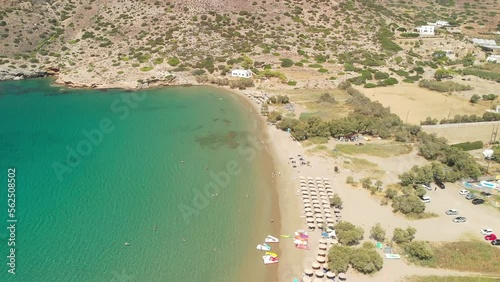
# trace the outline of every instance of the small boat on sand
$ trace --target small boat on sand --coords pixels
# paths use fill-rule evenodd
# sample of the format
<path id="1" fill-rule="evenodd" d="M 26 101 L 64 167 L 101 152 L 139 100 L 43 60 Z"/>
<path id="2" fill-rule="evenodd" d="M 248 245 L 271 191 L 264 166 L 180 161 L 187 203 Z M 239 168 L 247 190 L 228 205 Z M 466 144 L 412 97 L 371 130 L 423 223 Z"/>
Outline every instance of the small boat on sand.
<path id="1" fill-rule="evenodd" d="M 264 243 L 265 244 L 261 244 L 257 245 L 257 250 L 266 251 L 270 251 L 271 249 L 272 248 L 268 245 Z"/>
<path id="2" fill-rule="evenodd" d="M 279 241 L 279 239 L 270 235 L 268 235 L 265 240 L 265 243 L 278 243 Z"/>
<path id="3" fill-rule="evenodd" d="M 277 257 L 273 257 L 268 255 L 266 255 L 262 257 L 264 262 L 264 264 L 274 264 L 279 262 L 278 258 Z"/>
<path id="4" fill-rule="evenodd" d="M 276 253 L 268 252 L 266 252 L 265 255 L 270 255 L 268 256 L 276 257 L 277 259 L 278 255 Z"/>

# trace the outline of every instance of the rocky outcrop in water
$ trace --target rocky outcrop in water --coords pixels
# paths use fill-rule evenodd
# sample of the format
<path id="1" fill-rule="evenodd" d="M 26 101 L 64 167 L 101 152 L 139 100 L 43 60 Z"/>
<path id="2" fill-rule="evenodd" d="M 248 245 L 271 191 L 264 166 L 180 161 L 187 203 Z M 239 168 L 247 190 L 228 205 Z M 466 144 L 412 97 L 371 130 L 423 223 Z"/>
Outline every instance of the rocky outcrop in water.
<path id="1" fill-rule="evenodd" d="M 40 70 L 36 71 L 34 70 L 14 69 L 8 68 L 4 67 L 6 68 L 0 68 L 0 81 L 3 80 L 16 80 L 34 78 L 38 78 L 56 75 L 59 71 L 59 69 L 55 68 L 51 68 L 44 70 Z"/>

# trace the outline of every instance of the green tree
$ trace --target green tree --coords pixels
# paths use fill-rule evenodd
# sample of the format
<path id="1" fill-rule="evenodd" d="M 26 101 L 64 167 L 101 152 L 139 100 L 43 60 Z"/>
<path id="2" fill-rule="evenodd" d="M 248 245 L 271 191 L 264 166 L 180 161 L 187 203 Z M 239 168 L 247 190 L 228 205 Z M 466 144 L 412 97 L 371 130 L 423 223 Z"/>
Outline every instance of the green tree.
<path id="1" fill-rule="evenodd" d="M 382 227 L 380 223 L 377 223 L 371 228 L 370 233 L 370 238 L 380 242 L 384 241 L 385 239 L 386 232 L 385 231 Z"/>
<path id="2" fill-rule="evenodd" d="M 415 190 L 415 195 L 419 197 L 420 197 L 424 196 L 427 192 L 427 190 L 421 186 L 417 186 L 417 188 Z"/>
<path id="3" fill-rule="evenodd" d="M 334 245 L 329 249 L 328 256 L 328 266 L 331 271 L 338 274 L 339 273 L 344 273 L 348 270 L 350 261 L 351 253 L 352 251 L 350 247 L 338 245 Z"/>
<path id="4" fill-rule="evenodd" d="M 475 95 L 472 95 L 469 101 L 474 104 L 478 102 L 480 102 L 478 101 L 482 98 L 477 94 L 473 94 Z"/>
<path id="5" fill-rule="evenodd" d="M 267 103 L 263 103 L 265 104 L 262 104 L 261 109 L 261 113 L 263 116 L 267 116 L 269 113 L 269 107 Z"/>
<path id="6" fill-rule="evenodd" d="M 360 180 L 360 184 L 361 183 L 363 188 L 367 189 L 371 188 L 372 184 L 372 182 L 370 178 L 366 177 L 367 178 L 363 178 Z"/>
<path id="7" fill-rule="evenodd" d="M 378 271 L 382 268 L 383 264 L 383 260 L 379 253 L 377 252 L 375 248 L 370 248 L 362 247 L 353 250 L 350 258 L 350 262 L 353 268 L 362 273 L 366 274 L 370 274 Z"/>
<path id="8" fill-rule="evenodd" d="M 294 65 L 294 63 L 291 59 L 285 58 L 286 59 L 281 59 L 281 67 L 285 67 L 286 68 L 290 67 Z"/>
<path id="9" fill-rule="evenodd" d="M 406 252 L 407 253 L 412 257 L 416 258 L 420 260 L 428 260 L 432 258 L 433 258 L 434 254 L 432 250 L 425 242 L 421 241 L 413 241 L 415 242 L 410 242 L 406 244 L 404 248 Z"/>
<path id="10" fill-rule="evenodd" d="M 281 113 L 280 113 L 276 111 L 271 111 L 273 112 L 270 112 L 268 116 L 268 120 L 269 122 L 274 124 L 275 123 L 281 120 L 282 118 L 282 117 Z"/>
<path id="11" fill-rule="evenodd" d="M 400 212 L 404 214 L 413 214 L 411 213 L 418 214 L 423 213 L 425 210 L 425 205 L 420 199 L 418 196 L 411 194 L 406 194 L 408 195 L 403 195 L 397 196 L 393 198 L 392 207 L 395 212 L 399 211 Z"/>
<path id="12" fill-rule="evenodd" d="M 364 233 L 363 229 L 359 227 L 357 227 L 351 223 L 349 222 L 341 221 L 335 226 L 336 234 L 340 243 L 344 245 L 353 245 L 357 244 L 363 239 Z"/>
<path id="13" fill-rule="evenodd" d="M 336 192 L 331 199 L 330 197 L 330 205 L 333 207 L 339 208 L 341 209 L 343 205 L 342 199 L 340 197 Z"/>
<path id="14" fill-rule="evenodd" d="M 393 236 L 392 240 L 397 243 L 400 244 L 408 243 L 412 241 L 414 238 L 415 233 L 416 235 L 416 229 L 412 227 L 408 227 L 406 230 L 399 228 L 395 228 L 393 232 Z"/>
<path id="15" fill-rule="evenodd" d="M 247 56 L 243 56 L 243 60 L 241 64 L 242 68 L 247 69 L 249 69 L 253 67 L 253 61 Z"/>
<path id="16" fill-rule="evenodd" d="M 375 182 L 375 186 L 378 187 L 376 188 L 380 190 L 382 188 L 383 184 L 384 183 L 380 180 L 378 180 Z"/>
<path id="17" fill-rule="evenodd" d="M 450 72 L 447 70 L 443 68 L 439 68 L 441 69 L 436 70 L 434 76 L 436 80 L 440 81 L 444 78 L 447 78 L 451 76 Z"/>
<path id="18" fill-rule="evenodd" d="M 393 199 L 396 195 L 397 197 L 398 192 L 397 190 L 390 188 L 388 188 L 385 192 L 385 197 L 389 199 Z"/>

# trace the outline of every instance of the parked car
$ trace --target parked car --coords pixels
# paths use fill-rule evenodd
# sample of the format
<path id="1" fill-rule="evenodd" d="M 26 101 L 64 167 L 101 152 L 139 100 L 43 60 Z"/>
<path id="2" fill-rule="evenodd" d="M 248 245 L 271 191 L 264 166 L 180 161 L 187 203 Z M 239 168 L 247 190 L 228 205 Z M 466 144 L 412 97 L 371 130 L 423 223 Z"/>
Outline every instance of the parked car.
<path id="1" fill-rule="evenodd" d="M 440 179 L 436 178 L 434 178 L 434 180 L 436 184 L 439 188 L 444 189 L 446 188 L 444 184 Z"/>
<path id="2" fill-rule="evenodd" d="M 422 196 L 421 199 L 422 202 L 425 203 L 430 203 L 431 201 L 431 197 L 427 196 Z"/>
<path id="3" fill-rule="evenodd" d="M 487 235 L 483 238 L 488 241 L 492 241 L 497 239 L 497 236 L 496 235 L 492 233 L 492 234 Z"/>
<path id="4" fill-rule="evenodd" d="M 464 217 L 455 217 L 453 220 L 453 222 L 457 223 L 466 222 L 466 218 Z"/>
<path id="5" fill-rule="evenodd" d="M 448 215 L 457 215 L 458 213 L 459 212 L 455 209 L 449 209 L 451 210 L 447 210 L 446 213 Z"/>
<path id="6" fill-rule="evenodd" d="M 487 192 L 481 192 L 481 195 L 489 198 L 490 196 L 491 198 L 492 194 Z"/>
<path id="7" fill-rule="evenodd" d="M 472 204 L 475 205 L 479 205 L 485 203 L 485 200 L 483 199 L 474 199 L 473 201 L 472 199 Z"/>
<path id="8" fill-rule="evenodd" d="M 482 229 L 481 232 L 482 235 L 488 235 L 493 234 L 493 230 L 490 228 L 484 228 L 486 229 Z"/>
<path id="9" fill-rule="evenodd" d="M 490 244 L 495 245 L 500 245 L 500 239 L 497 239 L 490 242 L 492 243 Z"/>
<path id="10" fill-rule="evenodd" d="M 468 200 L 472 200 L 477 198 L 476 195 L 472 194 L 473 193 L 468 193 L 465 198 Z"/>
<path id="11" fill-rule="evenodd" d="M 464 190 L 460 190 L 459 193 L 461 195 L 468 195 L 470 192 L 468 190 L 462 189 Z"/>
<path id="12" fill-rule="evenodd" d="M 429 191 L 433 190 L 432 189 L 430 184 L 421 184 L 422 187 Z"/>

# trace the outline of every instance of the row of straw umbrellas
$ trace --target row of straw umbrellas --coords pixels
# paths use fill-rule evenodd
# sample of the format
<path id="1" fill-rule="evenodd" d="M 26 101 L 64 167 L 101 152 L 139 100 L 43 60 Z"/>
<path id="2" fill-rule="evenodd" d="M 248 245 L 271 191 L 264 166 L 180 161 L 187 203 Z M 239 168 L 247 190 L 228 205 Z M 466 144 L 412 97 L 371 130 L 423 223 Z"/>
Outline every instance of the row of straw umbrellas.
<path id="1" fill-rule="evenodd" d="M 329 199 L 334 195 L 328 178 L 324 178 L 318 177 L 315 179 L 311 177 L 306 178 L 301 176 L 300 181 L 301 187 L 299 191 L 301 197 L 304 205 L 304 210 L 306 218 L 306 226 L 310 229 L 321 228 L 326 224 L 328 227 L 333 228 L 334 224 L 340 220 L 340 209 L 334 209 L 334 215 L 332 215 L 332 211 L 330 207 L 330 203 Z"/>

